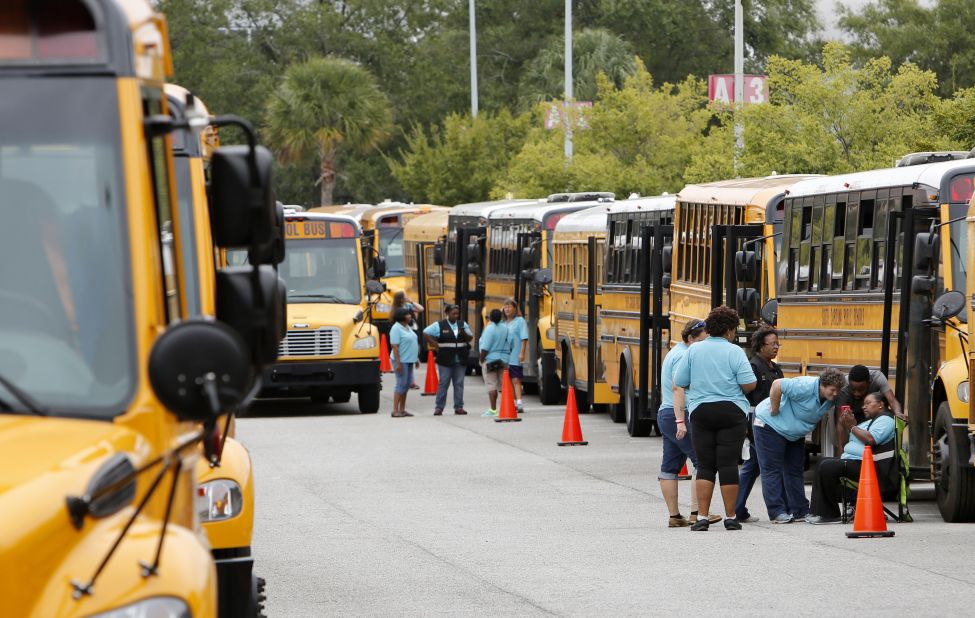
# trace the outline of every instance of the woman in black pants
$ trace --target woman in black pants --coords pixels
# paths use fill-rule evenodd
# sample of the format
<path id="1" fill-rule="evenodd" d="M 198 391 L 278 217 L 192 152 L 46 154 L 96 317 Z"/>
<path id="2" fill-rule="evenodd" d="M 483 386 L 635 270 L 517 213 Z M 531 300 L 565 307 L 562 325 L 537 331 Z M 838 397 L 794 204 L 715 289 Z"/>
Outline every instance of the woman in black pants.
<path id="1" fill-rule="evenodd" d="M 720 478 L 721 491 L 726 513 L 725 528 L 740 531 L 741 525 L 736 518 L 734 509 L 738 492 L 738 463 L 746 433 L 746 416 L 750 406 L 746 395 L 756 388 L 756 377 L 749 361 L 743 350 L 734 342 L 739 324 L 738 314 L 727 306 L 721 306 L 712 310 L 704 322 L 709 337 L 690 348 L 675 370 L 674 384 L 686 389 L 687 405 L 692 425 L 692 437 L 699 464 L 696 484 L 699 506 L 699 520 L 691 527 L 691 531 L 706 531 L 709 526 L 708 516 L 716 477 Z"/>

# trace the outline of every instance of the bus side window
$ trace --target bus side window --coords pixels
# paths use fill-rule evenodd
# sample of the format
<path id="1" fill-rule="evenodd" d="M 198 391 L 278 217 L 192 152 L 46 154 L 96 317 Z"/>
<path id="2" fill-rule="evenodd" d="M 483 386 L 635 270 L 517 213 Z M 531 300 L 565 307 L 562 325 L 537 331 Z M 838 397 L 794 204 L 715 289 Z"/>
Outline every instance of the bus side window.
<path id="1" fill-rule="evenodd" d="M 859 208 L 859 202 L 852 202 L 848 204 L 847 211 L 845 235 L 845 254 L 843 290 L 853 290 L 853 280 L 854 282 L 857 227 Z"/>
<path id="2" fill-rule="evenodd" d="M 817 203 L 812 209 L 812 215 L 811 228 L 812 228 L 809 284 L 810 290 L 818 290 L 820 277 L 820 265 L 822 253 L 823 221 L 823 214 L 824 208 L 821 202 L 823 198 L 821 196 L 816 198 Z"/>
<path id="3" fill-rule="evenodd" d="M 873 220 L 873 244 L 872 267 L 873 279 L 871 283 L 873 289 L 883 289 L 887 236 L 887 225 L 890 210 L 899 200 L 895 198 L 878 200 L 875 208 Z"/>
<path id="4" fill-rule="evenodd" d="M 856 238 L 855 287 L 858 290 L 870 289 L 871 283 L 873 225 L 875 201 L 871 199 L 863 199 L 860 204 L 859 212 L 858 233 Z"/>
<path id="5" fill-rule="evenodd" d="M 832 275 L 831 290 L 842 290 L 843 282 L 844 262 L 845 236 L 846 206 L 846 202 L 837 202 L 835 209 L 834 224 L 832 232 L 832 258 L 833 262 L 832 267 Z"/>

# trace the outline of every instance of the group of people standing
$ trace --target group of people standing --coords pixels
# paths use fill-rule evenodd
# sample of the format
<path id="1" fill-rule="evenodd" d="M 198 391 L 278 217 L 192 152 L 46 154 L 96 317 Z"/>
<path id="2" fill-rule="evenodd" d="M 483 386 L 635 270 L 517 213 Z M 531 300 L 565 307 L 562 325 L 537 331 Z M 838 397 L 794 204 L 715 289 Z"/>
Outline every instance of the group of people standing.
<path id="1" fill-rule="evenodd" d="M 512 384 L 517 412 L 523 413 L 522 389 L 523 367 L 527 353 L 528 335 L 527 324 L 514 300 L 509 298 L 503 302 L 501 308 L 490 310 L 489 320 L 478 341 L 482 373 L 489 392 L 490 408 L 482 416 L 498 416 L 497 399 L 503 373 L 507 369 Z M 434 352 L 439 381 L 435 402 L 434 416 L 442 415 L 446 406 L 448 390 L 453 387 L 453 409 L 455 415 L 467 415 L 464 405 L 464 385 L 473 334 L 469 326 L 460 319 L 460 308 L 456 305 L 446 305 L 445 318 L 426 327 L 423 332 L 425 342 Z M 405 408 L 408 391 L 416 387 L 413 375 L 414 369 L 419 363 L 419 343 L 416 331 L 416 316 L 424 308 L 409 300 L 403 292 L 396 292 L 393 305 L 393 325 L 390 331 L 391 360 L 396 377 L 392 417 L 414 416 Z"/>
<path id="2" fill-rule="evenodd" d="M 656 420 L 664 439 L 662 461 L 658 478 L 669 513 L 669 527 L 689 526 L 694 531 L 705 531 L 723 518 L 709 512 L 717 481 L 725 511 L 724 528 L 739 531 L 742 523 L 759 520 L 747 510 L 747 499 L 756 480 L 760 477 L 767 513 L 772 523 L 788 523 L 801 519 L 814 524 L 839 522 L 840 476 L 857 478 L 865 444 L 881 450 L 893 450 L 895 429 L 894 414 L 901 411 L 883 374 L 860 365 L 851 368 L 849 379 L 836 369 L 827 368 L 817 376 L 785 377 L 775 361 L 780 345 L 776 329 L 763 325 L 751 337 L 751 360 L 735 342 L 740 319 L 734 310 L 723 306 L 713 309 L 704 321 L 691 321 L 683 330 L 680 343 L 665 356 L 661 378 L 662 402 Z M 810 506 L 804 489 L 805 437 L 826 414 L 836 414 L 836 446 L 844 451 L 842 457 L 822 459 L 816 473 Z M 689 458 L 697 470 L 690 517 L 685 519 L 678 507 L 677 474 Z"/>

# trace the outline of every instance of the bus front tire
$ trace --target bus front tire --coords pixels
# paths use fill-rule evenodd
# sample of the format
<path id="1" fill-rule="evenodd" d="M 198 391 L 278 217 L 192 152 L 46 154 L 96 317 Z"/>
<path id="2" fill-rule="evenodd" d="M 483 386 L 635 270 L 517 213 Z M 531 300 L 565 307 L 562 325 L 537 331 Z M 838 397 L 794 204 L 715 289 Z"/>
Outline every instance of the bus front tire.
<path id="1" fill-rule="evenodd" d="M 969 442 L 964 432 L 953 427 L 953 419 L 948 402 L 942 402 L 938 408 L 934 429 L 934 450 L 937 479 L 935 485 L 938 507 L 945 522 L 960 522 L 975 521 L 975 468 L 969 464 L 970 453 Z"/>
<path id="2" fill-rule="evenodd" d="M 646 437 L 650 435 L 653 427 L 653 422 L 648 419 L 640 419 L 638 416 L 638 400 L 635 395 L 634 388 L 627 367 L 621 378 L 620 393 L 621 391 L 621 404 L 625 406 L 625 419 L 628 433 L 632 437 Z"/>
<path id="3" fill-rule="evenodd" d="M 358 394 L 358 408 L 361 414 L 374 414 L 378 412 L 380 405 L 380 386 L 378 385 L 372 385 L 360 387 Z"/>

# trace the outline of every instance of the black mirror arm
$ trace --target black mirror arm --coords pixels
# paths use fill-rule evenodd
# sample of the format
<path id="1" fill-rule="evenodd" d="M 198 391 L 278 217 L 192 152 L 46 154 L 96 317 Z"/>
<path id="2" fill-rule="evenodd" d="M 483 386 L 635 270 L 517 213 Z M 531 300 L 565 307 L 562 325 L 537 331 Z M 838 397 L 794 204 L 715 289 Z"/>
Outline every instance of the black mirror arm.
<path id="1" fill-rule="evenodd" d="M 248 147 L 248 162 L 250 170 L 251 180 L 252 187 L 256 188 L 260 186 L 256 157 L 257 139 L 256 134 L 250 122 L 240 116 L 234 115 L 221 115 L 210 118 L 210 124 L 215 127 L 226 126 L 237 126 L 243 131 L 247 139 Z"/>
<path id="2" fill-rule="evenodd" d="M 144 578 L 157 574 L 166 532 L 170 519 L 180 474 L 182 467 L 182 458 L 176 458 L 172 473 L 173 475 L 170 492 L 158 542 L 155 556 L 151 565 L 140 560 L 140 565 L 142 569 L 141 573 Z"/>
<path id="3" fill-rule="evenodd" d="M 744 241 L 742 244 L 742 248 L 743 248 L 755 243 L 782 235 L 781 231 L 769 235 L 748 240 Z"/>

